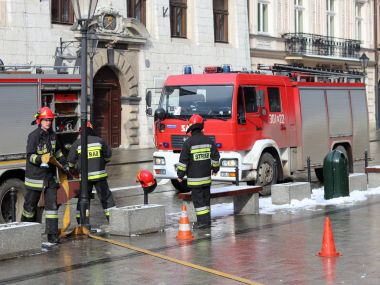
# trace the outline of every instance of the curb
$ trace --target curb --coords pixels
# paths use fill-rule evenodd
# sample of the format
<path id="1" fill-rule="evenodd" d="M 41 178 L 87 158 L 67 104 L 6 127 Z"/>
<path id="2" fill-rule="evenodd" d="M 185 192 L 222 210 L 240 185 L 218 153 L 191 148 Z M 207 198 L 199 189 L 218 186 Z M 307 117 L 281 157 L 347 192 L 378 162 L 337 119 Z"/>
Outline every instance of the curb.
<path id="1" fill-rule="evenodd" d="M 110 163 L 106 166 L 111 166 L 126 165 L 135 164 L 146 163 L 153 162 L 153 160 L 142 160 L 140 161 L 136 161 L 120 162 Z"/>

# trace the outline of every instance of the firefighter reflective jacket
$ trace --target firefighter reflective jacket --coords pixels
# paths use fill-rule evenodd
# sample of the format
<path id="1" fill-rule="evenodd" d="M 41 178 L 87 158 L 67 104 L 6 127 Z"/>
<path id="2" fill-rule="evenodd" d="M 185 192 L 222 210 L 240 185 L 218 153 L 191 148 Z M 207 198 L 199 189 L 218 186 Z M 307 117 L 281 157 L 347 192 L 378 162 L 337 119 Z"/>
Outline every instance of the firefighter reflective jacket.
<path id="1" fill-rule="evenodd" d="M 42 191 L 44 187 L 44 182 L 45 178 L 57 175 L 56 174 L 56 167 L 49 163 L 47 168 L 40 167 L 42 162 L 42 155 L 49 153 L 52 157 L 53 155 L 63 166 L 66 162 L 66 158 L 62 155 L 61 147 L 59 141 L 57 141 L 55 132 L 51 130 L 47 132 L 38 127 L 37 129 L 32 132 L 28 135 L 26 151 L 27 156 L 26 159 L 25 186 L 30 189 L 35 190 Z"/>
<path id="2" fill-rule="evenodd" d="M 201 130 L 194 130 L 191 137 L 184 142 L 179 161 L 177 165 L 177 176 L 182 179 L 187 173 L 187 184 L 189 188 L 193 188 L 207 186 L 211 185 L 211 171 L 216 173 L 219 169 L 219 161 L 220 155 L 214 142 L 208 137 L 203 134 Z"/>
<path id="3" fill-rule="evenodd" d="M 88 149 L 88 181 L 98 181 L 107 178 L 107 173 L 105 169 L 106 162 L 109 162 L 112 154 L 111 150 L 102 138 L 96 136 L 88 135 L 88 141 L 87 145 Z M 77 166 L 77 168 L 80 172 L 80 162 L 81 146 L 81 142 L 78 138 L 71 147 L 68 158 L 69 166 L 73 168 L 73 167 Z"/>

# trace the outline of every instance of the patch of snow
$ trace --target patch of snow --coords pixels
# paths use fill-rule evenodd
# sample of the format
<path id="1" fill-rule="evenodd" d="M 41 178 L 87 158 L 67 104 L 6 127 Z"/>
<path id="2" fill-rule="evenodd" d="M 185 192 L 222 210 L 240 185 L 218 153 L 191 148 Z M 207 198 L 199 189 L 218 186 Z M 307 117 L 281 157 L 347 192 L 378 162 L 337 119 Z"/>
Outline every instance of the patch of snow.
<path id="1" fill-rule="evenodd" d="M 298 200 L 292 200 L 290 204 L 278 205 L 273 205 L 271 197 L 260 197 L 259 204 L 260 214 L 274 214 L 278 211 L 284 211 L 292 213 L 302 210 L 317 211 L 321 206 L 334 205 L 348 205 L 367 200 L 368 196 L 380 194 L 380 187 L 374 188 L 370 188 L 366 191 L 360 191 L 356 190 L 351 192 L 350 196 L 335 198 L 327 200 L 324 199 L 324 187 L 318 188 L 312 190 L 311 199 L 306 198 L 300 201 Z M 212 218 L 233 215 L 233 203 L 221 203 L 219 204 L 211 205 L 211 210 Z M 176 221 L 179 219 L 181 212 L 175 213 L 167 213 L 171 220 Z"/>
<path id="2" fill-rule="evenodd" d="M 166 184 L 170 182 L 170 179 L 162 179 L 156 184 L 160 185 L 162 185 Z"/>
<path id="3" fill-rule="evenodd" d="M 211 213 L 213 218 L 216 217 L 220 217 L 224 216 L 233 215 L 234 211 L 233 207 L 233 203 L 223 203 L 219 204 L 211 205 Z"/>
<path id="4" fill-rule="evenodd" d="M 311 199 L 296 200 L 292 200 L 290 204 L 278 205 L 273 205 L 271 197 L 260 198 L 260 214 L 272 214 L 279 210 L 285 210 L 290 212 L 294 212 L 301 209 L 313 210 L 317 210 L 317 206 L 337 205 L 352 204 L 356 202 L 363 201 L 367 200 L 367 196 L 380 194 L 380 187 L 376 188 L 371 188 L 366 191 L 351 191 L 350 196 L 344 197 L 335 198 L 327 200 L 324 199 L 324 188 L 312 189 Z"/>
<path id="5" fill-rule="evenodd" d="M 4 230 L 12 228 L 24 227 L 27 226 L 36 225 L 39 223 L 31 222 L 10 222 L 12 223 L 0 224 L 0 230 Z"/>

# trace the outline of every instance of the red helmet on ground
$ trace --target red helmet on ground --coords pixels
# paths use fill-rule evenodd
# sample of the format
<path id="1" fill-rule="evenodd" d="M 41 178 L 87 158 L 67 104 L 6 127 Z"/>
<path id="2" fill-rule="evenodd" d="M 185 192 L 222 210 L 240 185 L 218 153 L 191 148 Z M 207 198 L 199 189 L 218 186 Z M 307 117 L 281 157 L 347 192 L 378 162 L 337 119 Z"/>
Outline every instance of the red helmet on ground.
<path id="1" fill-rule="evenodd" d="M 53 119 L 55 118 L 54 114 L 50 108 L 48 107 L 41 107 L 38 113 L 35 115 L 36 119 L 36 123 L 39 124 L 40 124 L 42 119 Z"/>
<path id="2" fill-rule="evenodd" d="M 140 182 L 142 187 L 147 187 L 151 186 L 155 183 L 155 179 L 152 173 L 149 171 L 145 169 L 141 169 L 138 173 L 136 177 L 136 182 Z"/>
<path id="3" fill-rule="evenodd" d="M 151 172 L 145 169 L 141 169 L 138 173 L 136 177 L 136 182 L 140 182 L 140 183 L 144 190 L 145 191 L 148 193 L 150 193 L 154 191 L 157 185 L 157 184 L 156 180 Z"/>
<path id="4" fill-rule="evenodd" d="M 204 121 L 202 117 L 198 114 L 195 114 L 191 116 L 188 122 L 188 126 L 187 133 L 192 131 L 196 129 L 200 129 L 201 130 L 203 129 L 203 125 Z"/>

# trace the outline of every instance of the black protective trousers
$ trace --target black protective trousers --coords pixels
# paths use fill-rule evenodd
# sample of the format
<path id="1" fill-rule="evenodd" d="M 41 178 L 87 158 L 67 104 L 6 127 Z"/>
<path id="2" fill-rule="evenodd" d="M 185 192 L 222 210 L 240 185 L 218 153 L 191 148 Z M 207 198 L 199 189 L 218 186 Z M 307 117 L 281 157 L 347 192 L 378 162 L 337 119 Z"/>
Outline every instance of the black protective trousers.
<path id="1" fill-rule="evenodd" d="M 194 206 L 196 212 L 197 220 L 198 223 L 207 223 L 211 222 L 210 201 L 210 187 L 212 186 L 205 186 L 203 187 L 195 188 L 191 188 L 191 195 Z"/>
<path id="2" fill-rule="evenodd" d="M 54 176 L 50 176 L 45 179 L 44 196 L 44 206 L 46 222 L 46 234 L 51 235 L 58 235 L 58 217 L 57 194 L 57 189 L 58 185 L 56 181 Z M 23 212 L 21 221 L 36 222 L 36 209 L 42 193 L 42 191 L 27 189 L 27 192 L 25 196 L 24 208 L 24 212 L 32 213 L 33 213 L 33 216 L 26 217 Z"/>
<path id="3" fill-rule="evenodd" d="M 90 205 L 90 199 L 93 187 L 95 187 L 98 196 L 101 203 L 103 209 L 104 209 L 107 220 L 109 220 L 109 214 L 108 209 L 115 206 L 115 205 L 112 193 L 110 190 L 108 183 L 106 179 L 102 179 L 104 180 L 94 181 L 88 181 L 89 203 L 89 207 Z M 81 199 L 79 194 L 77 206 L 77 212 L 76 217 L 78 224 L 80 221 L 80 205 Z"/>

